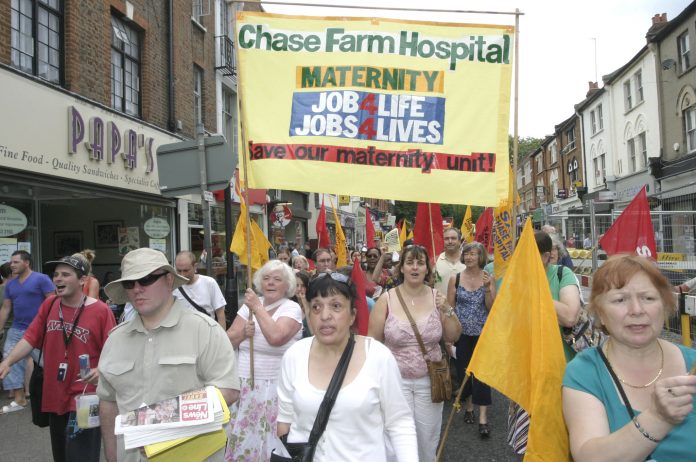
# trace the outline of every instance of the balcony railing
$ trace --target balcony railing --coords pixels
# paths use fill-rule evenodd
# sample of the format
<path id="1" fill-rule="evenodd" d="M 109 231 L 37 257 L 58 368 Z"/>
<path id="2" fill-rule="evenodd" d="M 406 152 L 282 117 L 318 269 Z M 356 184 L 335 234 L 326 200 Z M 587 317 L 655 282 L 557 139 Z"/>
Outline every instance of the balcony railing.
<path id="1" fill-rule="evenodd" d="M 223 76 L 235 76 L 236 74 L 234 51 L 233 41 L 228 36 L 224 35 L 215 37 L 216 41 L 216 50 L 217 48 L 215 69 L 222 71 Z"/>

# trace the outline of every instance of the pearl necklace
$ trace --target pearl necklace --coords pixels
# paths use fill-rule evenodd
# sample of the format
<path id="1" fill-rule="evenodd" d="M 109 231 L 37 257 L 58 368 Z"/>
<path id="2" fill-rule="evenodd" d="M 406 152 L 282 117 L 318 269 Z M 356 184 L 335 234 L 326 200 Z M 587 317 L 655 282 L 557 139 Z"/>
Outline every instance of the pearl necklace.
<path id="1" fill-rule="evenodd" d="M 664 351 L 658 339 L 657 343 L 660 350 L 661 356 L 661 361 L 660 368 L 658 372 L 655 377 L 644 385 L 634 385 L 629 383 L 625 381 L 620 377 L 616 374 L 617 378 L 622 384 L 632 388 L 640 389 L 647 388 L 653 385 L 661 376 L 663 372 L 664 364 Z M 608 355 L 611 344 L 611 341 L 607 341 L 607 358 L 608 360 Z"/>

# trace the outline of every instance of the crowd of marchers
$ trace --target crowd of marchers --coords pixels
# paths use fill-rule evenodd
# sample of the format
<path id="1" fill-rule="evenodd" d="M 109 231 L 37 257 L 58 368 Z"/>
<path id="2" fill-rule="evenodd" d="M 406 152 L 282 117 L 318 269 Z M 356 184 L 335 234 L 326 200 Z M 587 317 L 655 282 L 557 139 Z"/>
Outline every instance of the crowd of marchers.
<path id="1" fill-rule="evenodd" d="M 12 401 L 1 413 L 31 412 L 35 424 L 48 427 L 54 461 L 147 461 L 142 448 L 128 449 L 114 430 L 116 416 L 206 386 L 217 386 L 231 411 L 226 444 L 205 460 L 246 461 L 434 461 L 441 441 L 443 398 L 435 390 L 436 373 L 432 364 L 451 363 L 463 387 L 463 421 L 477 426 L 480 439 L 487 440 L 492 432 L 506 433 L 510 451 L 524 458 L 531 418 L 524 408 L 511 402 L 507 428 L 490 427 L 491 387 L 465 372 L 501 286 L 486 248 L 478 242 L 463 242 L 458 229 L 444 230 L 444 251 L 438 256 L 407 240 L 398 253 L 379 246 L 354 250 L 340 265 L 334 249 L 317 249 L 310 255 L 285 247 L 254 273 L 252 286 L 228 329 L 225 320 L 225 300 L 215 280 L 197 272 L 198 262 L 192 252 L 180 252 L 171 264 L 162 252 L 147 248 L 135 249 L 123 257 L 120 276 L 101 287 L 91 273 L 92 252 L 87 251 L 44 264 L 50 277 L 32 270 L 31 254 L 17 250 L 0 270 L 3 284 L 0 333 L 12 315 L 0 365 L 0 378 Z M 574 272 L 562 263 L 566 251 L 552 227 L 534 234 L 549 286 L 567 364 L 561 394 L 573 461 L 649 460 L 693 461 L 696 414 L 694 408 L 696 351 L 660 339 L 664 322 L 674 309 L 674 289 L 651 260 L 625 255 L 610 257 L 594 275 L 590 299 L 584 301 Z M 78 423 L 75 397 L 92 392 L 99 396 L 100 427 L 82 428 Z M 581 347 L 567 340 L 586 318 L 602 331 L 601 340 Z M 368 315 L 366 336 L 357 333 L 358 317 Z M 126 305 L 118 321 L 109 306 Z M 691 289 L 690 281 L 678 289 Z"/>

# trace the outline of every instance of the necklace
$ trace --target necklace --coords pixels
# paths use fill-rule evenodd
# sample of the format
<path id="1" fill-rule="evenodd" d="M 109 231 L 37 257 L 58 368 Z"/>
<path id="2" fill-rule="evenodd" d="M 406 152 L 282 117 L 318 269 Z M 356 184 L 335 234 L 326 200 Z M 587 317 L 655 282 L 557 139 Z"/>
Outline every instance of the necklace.
<path id="1" fill-rule="evenodd" d="M 621 383 L 629 387 L 638 389 L 647 388 L 654 384 L 661 376 L 663 372 L 664 364 L 664 351 L 658 339 L 657 343 L 660 350 L 661 356 L 661 361 L 660 368 L 658 372 L 655 377 L 644 385 L 634 385 L 629 383 L 625 381 L 620 377 L 616 373 L 616 376 Z M 611 344 L 609 340 L 607 343 L 607 361 L 608 359 L 608 355 Z"/>
<path id="2" fill-rule="evenodd" d="M 403 291 L 409 296 L 412 307 L 416 307 L 415 306 L 414 298 L 416 298 L 420 296 L 423 291 L 422 292 L 422 287 L 420 287 L 414 297 L 413 295 L 409 294 L 405 287 Z"/>

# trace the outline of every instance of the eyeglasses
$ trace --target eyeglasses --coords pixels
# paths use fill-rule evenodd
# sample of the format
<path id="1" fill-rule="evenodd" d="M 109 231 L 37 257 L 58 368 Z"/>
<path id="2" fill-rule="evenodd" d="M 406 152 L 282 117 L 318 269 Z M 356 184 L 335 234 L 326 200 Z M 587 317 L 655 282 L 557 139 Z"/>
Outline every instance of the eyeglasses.
<path id="1" fill-rule="evenodd" d="M 320 279 L 326 276 L 328 276 L 335 281 L 343 283 L 350 286 L 350 279 L 348 276 L 338 272 L 331 272 L 325 271 L 327 272 L 320 272 L 315 275 L 314 280 Z"/>
<path id="2" fill-rule="evenodd" d="M 146 287 L 151 285 L 155 283 L 159 278 L 169 273 L 167 271 L 162 273 L 153 273 L 137 280 L 130 280 L 122 281 L 122 285 L 124 288 L 129 290 L 134 288 L 136 282 L 142 287 Z"/>

